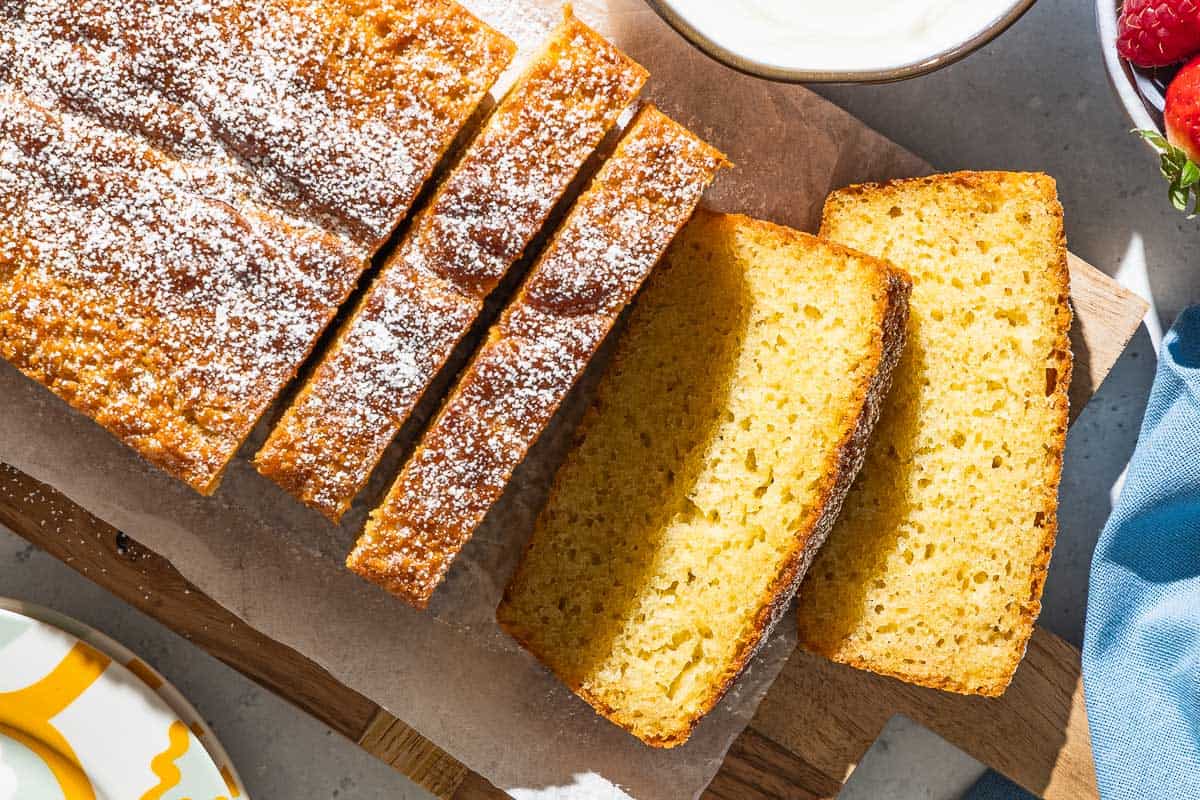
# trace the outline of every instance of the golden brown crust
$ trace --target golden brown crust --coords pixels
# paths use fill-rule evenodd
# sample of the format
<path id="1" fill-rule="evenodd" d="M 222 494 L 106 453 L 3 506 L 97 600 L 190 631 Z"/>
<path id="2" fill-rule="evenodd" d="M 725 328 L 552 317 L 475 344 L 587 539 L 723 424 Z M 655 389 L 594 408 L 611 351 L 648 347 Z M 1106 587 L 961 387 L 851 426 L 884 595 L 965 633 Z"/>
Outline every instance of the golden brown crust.
<path id="1" fill-rule="evenodd" d="M 399 222 L 450 141 L 512 56 L 512 44 L 448 0 L 346 3 L 323 0 L 266 0 L 252 9 L 239 4 L 199 2 L 179 4 L 129 0 L 118 16 L 83 0 L 28 0 L 0 18 L 0 138 L 9 145 L 0 177 L 0 356 L 96 421 L 153 463 L 207 495 L 253 425 L 291 377 L 356 281 L 372 252 Z"/>
<path id="2" fill-rule="evenodd" d="M 337 522 L 363 486 L 414 406 L 483 308 L 484 300 L 529 244 L 586 159 L 644 84 L 647 72 L 568 12 L 541 52 L 500 103 L 424 209 L 256 457 L 256 469 L 303 502 Z"/>
<path id="3" fill-rule="evenodd" d="M 695 216 L 706 216 L 728 226 L 758 228 L 798 246 L 828 248 L 877 267 L 876 277 L 882 283 L 876 317 L 880 322 L 880 334 L 872 341 L 870 352 L 866 354 L 870 378 L 858 384 L 852 403 L 860 410 L 830 457 L 817 503 L 796 534 L 795 545 L 783 567 L 759 601 L 759 613 L 725 672 L 710 688 L 710 692 L 682 731 L 670 736 L 648 736 L 613 707 L 577 681 L 571 680 L 555 661 L 554 655 L 537 647 L 518 619 L 507 613 L 511 599 L 521 588 L 525 571 L 523 566 L 533 545 L 533 537 L 526 543 L 525 553 L 504 594 L 496 615 L 499 626 L 561 678 L 569 687 L 605 717 L 652 747 L 671 748 L 685 743 L 700 720 L 721 700 L 788 606 L 819 547 L 826 538 L 864 458 L 866 446 L 905 343 L 907 312 L 911 282 L 905 273 L 885 261 L 799 231 L 737 214 L 720 214 L 700 208 Z M 548 506 L 559 487 L 556 479 Z"/>
<path id="4" fill-rule="evenodd" d="M 832 193 L 823 209 L 821 231 L 827 230 L 831 215 L 844 198 L 870 193 L 950 182 L 971 189 L 991 189 L 1002 181 L 1032 179 L 1055 221 L 1058 256 L 1053 278 L 1059 292 L 1055 315 L 1057 343 L 1054 353 L 1057 375 L 1052 395 L 1056 426 L 1048 435 L 1054 460 L 1045 491 L 1040 500 L 1043 519 L 1041 544 L 1032 568 L 1029 594 L 1023 599 L 1016 639 L 1018 643 L 1004 667 L 1002 679 L 986 684 L 966 684 L 952 676 L 892 670 L 883 665 L 868 662 L 836 647 L 831 648 L 807 634 L 802 619 L 799 625 L 801 644 L 810 651 L 843 664 L 930 688 L 967 695 L 999 696 L 1004 693 L 1023 657 L 1040 611 L 1042 593 L 1057 532 L 1057 498 L 1069 419 L 1069 390 L 1073 373 L 1073 359 L 1069 336 L 1072 320 L 1068 258 L 1063 209 L 1059 200 L 1054 179 L 1042 173 L 960 171 L 946 174 L 853 185 Z"/>
<path id="5" fill-rule="evenodd" d="M 675 235 L 689 217 L 717 170 L 726 163 L 724 156 L 649 104 L 639 111 L 612 155 L 583 193 L 463 375 L 382 504 L 372 514 L 366 530 L 347 560 L 347 567 L 417 607 L 424 607 L 462 546 L 469 539 L 625 307 Z"/>

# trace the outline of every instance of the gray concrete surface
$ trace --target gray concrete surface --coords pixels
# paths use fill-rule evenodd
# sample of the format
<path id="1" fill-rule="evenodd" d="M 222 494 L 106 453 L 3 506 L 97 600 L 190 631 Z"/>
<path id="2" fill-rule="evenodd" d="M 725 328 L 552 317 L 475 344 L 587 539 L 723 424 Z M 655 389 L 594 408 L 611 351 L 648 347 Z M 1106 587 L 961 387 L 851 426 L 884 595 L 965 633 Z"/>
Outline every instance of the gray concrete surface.
<path id="1" fill-rule="evenodd" d="M 1127 133 L 1129 126 L 1107 84 L 1098 48 L 1091 0 L 1043 0 L 1015 27 L 979 54 L 934 75 L 896 85 L 873 87 L 826 87 L 818 90 L 897 141 L 944 168 L 1040 169 L 1058 177 L 1072 250 L 1155 301 L 1156 311 L 1071 432 L 1062 490 L 1061 531 L 1047 588 L 1042 623 L 1074 643 L 1081 641 L 1089 561 L 1096 537 L 1110 509 L 1111 493 L 1132 451 L 1154 368 L 1156 337 L 1183 306 L 1200 300 L 1200 258 L 1196 258 L 1200 221 L 1186 221 L 1169 208 L 1152 156 Z M 217 730 L 257 799 L 314 800 L 321 798 L 419 798 L 424 793 L 321 726 L 7 532 L 0 530 L 0 593 L 46 604 L 96 626 L 145 655 L 182 688 Z M 907 720 L 895 720 L 852 779 L 843 798 L 903 800 L 957 797 L 979 772 L 978 764 Z"/>

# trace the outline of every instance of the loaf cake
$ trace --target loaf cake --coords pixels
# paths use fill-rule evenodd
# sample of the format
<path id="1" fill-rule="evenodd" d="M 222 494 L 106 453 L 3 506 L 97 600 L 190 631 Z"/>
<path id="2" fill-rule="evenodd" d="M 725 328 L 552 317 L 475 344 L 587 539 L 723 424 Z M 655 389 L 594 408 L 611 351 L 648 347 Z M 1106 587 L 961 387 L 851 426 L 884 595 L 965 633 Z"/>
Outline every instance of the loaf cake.
<path id="1" fill-rule="evenodd" d="M 1069 339 L 1068 274 L 1062 216 L 1054 182 L 1042 174 L 962 173 L 844 189 L 828 198 L 821 235 L 887 259 L 910 272 L 914 282 L 908 345 L 859 479 L 846 500 L 843 514 L 800 590 L 799 625 L 803 646 L 838 661 L 919 684 L 962 693 L 1001 695 L 1024 653 L 1036 616 L 1056 531 L 1057 492 L 1068 421 L 1068 391 L 1072 369 Z"/>
<path id="2" fill-rule="evenodd" d="M 636 291 L 688 218 L 725 157 L 650 105 L 639 110 L 612 154 L 579 198 L 457 383 L 379 508 L 372 512 L 365 531 L 346 562 L 351 569 L 417 607 L 425 607 L 458 552 L 474 532 Z"/>
<path id="3" fill-rule="evenodd" d="M 258 418 L 296 371 L 378 247 L 407 212 L 422 184 L 513 54 L 513 45 L 449 0 L 383 0 L 364 4 L 309 0 L 265 0 L 253 4 L 130 0 L 116 13 L 103 4 L 71 0 L 26 0 L 0 9 L 0 356 L 92 418 L 157 466 L 208 494 Z"/>
<path id="4" fill-rule="evenodd" d="M 648 77 L 642 68 L 568 13 L 543 50 L 509 91 L 426 206 L 256 457 L 256 468 L 305 503 L 336 521 L 342 516 L 423 393 L 481 311 L 485 299 L 525 249 L 585 161 Z"/>
<path id="5" fill-rule="evenodd" d="M 815 552 L 828 532 L 855 474 L 903 343 L 909 285 L 903 274 L 876 259 L 789 229 L 749 218 L 700 212 L 683 231 L 639 298 L 575 446 L 558 474 L 546 508 L 497 613 L 500 624 L 600 713 L 652 746 L 671 747 L 684 743 L 697 721 L 716 704 L 787 605 Z"/>

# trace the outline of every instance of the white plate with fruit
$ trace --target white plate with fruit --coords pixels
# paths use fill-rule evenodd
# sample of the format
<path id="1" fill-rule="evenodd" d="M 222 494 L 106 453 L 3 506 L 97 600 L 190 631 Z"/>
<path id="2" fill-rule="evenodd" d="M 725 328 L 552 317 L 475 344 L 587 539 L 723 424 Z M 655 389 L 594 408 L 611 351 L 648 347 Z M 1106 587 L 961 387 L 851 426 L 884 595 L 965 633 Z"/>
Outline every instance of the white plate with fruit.
<path id="1" fill-rule="evenodd" d="M 1141 136 L 1160 154 L 1162 171 L 1169 184 L 1168 195 L 1172 205 L 1187 214 L 1196 216 L 1200 199 L 1200 0 L 1098 0 L 1097 17 L 1105 60 L 1113 86 L 1135 125 L 1135 133 Z"/>

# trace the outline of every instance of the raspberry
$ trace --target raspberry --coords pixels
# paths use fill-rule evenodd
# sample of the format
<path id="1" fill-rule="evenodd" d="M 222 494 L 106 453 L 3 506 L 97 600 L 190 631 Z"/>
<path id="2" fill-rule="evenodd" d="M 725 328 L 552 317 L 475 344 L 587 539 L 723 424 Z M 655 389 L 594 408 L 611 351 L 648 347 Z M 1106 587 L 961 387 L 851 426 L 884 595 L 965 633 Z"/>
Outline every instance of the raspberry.
<path id="1" fill-rule="evenodd" d="M 1133 64 L 1143 67 L 1157 67 L 1176 63 L 1200 52 L 1200 0 L 1125 0 L 1119 22 L 1117 47 L 1121 56 Z"/>

